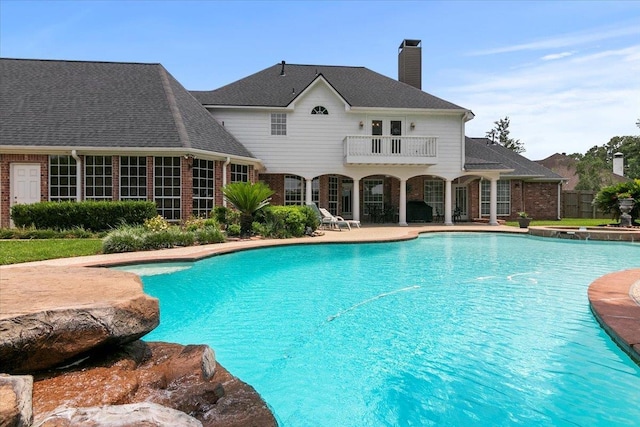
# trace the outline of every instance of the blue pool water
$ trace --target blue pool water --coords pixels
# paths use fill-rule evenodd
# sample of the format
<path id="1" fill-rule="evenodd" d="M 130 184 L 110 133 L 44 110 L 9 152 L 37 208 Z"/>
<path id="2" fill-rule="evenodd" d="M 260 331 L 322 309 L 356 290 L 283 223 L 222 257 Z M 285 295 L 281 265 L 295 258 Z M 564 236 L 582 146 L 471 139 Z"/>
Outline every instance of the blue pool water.
<path id="1" fill-rule="evenodd" d="M 153 275 L 155 266 L 127 268 L 142 273 L 145 291 L 160 299 L 161 325 L 144 339 L 209 345 L 216 351 L 217 360 L 238 377 L 255 387 L 273 410 L 282 426 L 543 426 L 616 426 L 640 424 L 640 367 L 621 351 L 596 322 L 588 306 L 587 285 L 607 272 L 640 266 L 640 245 L 542 239 L 529 236 L 449 233 L 424 235 L 412 241 L 392 243 L 288 246 L 234 253 L 176 267 L 174 273 Z"/>

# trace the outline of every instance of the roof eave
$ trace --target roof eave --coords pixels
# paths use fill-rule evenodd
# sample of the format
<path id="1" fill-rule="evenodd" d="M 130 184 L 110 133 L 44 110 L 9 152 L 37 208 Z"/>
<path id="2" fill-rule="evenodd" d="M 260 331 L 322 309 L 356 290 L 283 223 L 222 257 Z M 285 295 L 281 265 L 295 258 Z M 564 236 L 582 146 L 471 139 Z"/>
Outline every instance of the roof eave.
<path id="1" fill-rule="evenodd" d="M 176 147 L 103 147 L 81 146 L 20 146 L 2 145 L 0 148 L 0 154 L 41 154 L 45 155 L 56 154 L 68 154 L 75 150 L 77 154 L 108 155 L 117 155 L 121 153 L 129 155 L 138 154 L 147 155 L 170 154 L 177 156 L 186 156 L 190 155 L 199 158 L 205 158 L 220 160 L 224 160 L 228 158 L 242 162 L 251 164 L 262 165 L 262 160 L 255 158 L 199 149 Z"/>

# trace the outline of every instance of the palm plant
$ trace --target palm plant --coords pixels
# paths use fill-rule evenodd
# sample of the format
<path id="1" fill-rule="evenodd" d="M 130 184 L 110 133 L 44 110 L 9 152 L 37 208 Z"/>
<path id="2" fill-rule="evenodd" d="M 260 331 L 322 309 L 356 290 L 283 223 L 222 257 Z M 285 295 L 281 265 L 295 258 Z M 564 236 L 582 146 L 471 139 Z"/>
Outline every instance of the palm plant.
<path id="1" fill-rule="evenodd" d="M 242 182 L 230 183 L 221 189 L 226 199 L 234 208 L 240 212 L 240 232 L 241 236 L 245 236 L 249 235 L 252 227 L 254 213 L 264 207 L 268 205 L 274 192 L 265 184 L 261 182 L 254 183 Z"/>

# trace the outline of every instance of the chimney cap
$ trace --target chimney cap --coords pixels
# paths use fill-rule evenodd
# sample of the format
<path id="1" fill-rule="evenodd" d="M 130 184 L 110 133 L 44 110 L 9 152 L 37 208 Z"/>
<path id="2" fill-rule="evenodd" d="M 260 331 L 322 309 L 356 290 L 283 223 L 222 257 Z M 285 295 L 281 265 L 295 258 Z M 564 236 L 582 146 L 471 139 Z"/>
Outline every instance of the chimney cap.
<path id="1" fill-rule="evenodd" d="M 616 152 L 618 153 L 614 153 L 613 156 L 615 158 L 625 157 L 624 156 L 624 154 L 620 152 Z"/>
<path id="2" fill-rule="evenodd" d="M 404 39 L 400 46 L 399 45 L 399 49 L 401 49 L 405 47 L 420 47 L 421 41 L 422 40 L 414 39 Z"/>

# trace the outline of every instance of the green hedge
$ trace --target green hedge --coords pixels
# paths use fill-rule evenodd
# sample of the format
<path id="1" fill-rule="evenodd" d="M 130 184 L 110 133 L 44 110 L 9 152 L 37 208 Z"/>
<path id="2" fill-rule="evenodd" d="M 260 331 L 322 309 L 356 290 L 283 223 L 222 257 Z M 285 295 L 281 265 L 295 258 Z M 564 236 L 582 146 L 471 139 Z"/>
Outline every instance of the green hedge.
<path id="1" fill-rule="evenodd" d="M 144 221 L 157 215 L 156 204 L 150 201 L 103 201 L 99 202 L 89 201 L 81 202 L 43 202 L 31 204 L 16 204 L 11 209 L 11 217 L 17 227 L 33 227 L 37 229 L 50 229 L 59 230 L 79 228 L 96 232 L 112 229 L 124 224 L 131 225 L 142 225 Z"/>
<path id="2" fill-rule="evenodd" d="M 266 237 L 284 238 L 295 237 L 301 237 L 309 230 L 313 231 L 318 227 L 319 221 L 315 212 L 310 208 L 306 206 L 267 206 L 261 210 L 261 214 L 257 216 L 257 220 L 253 225 L 253 231 Z"/>

